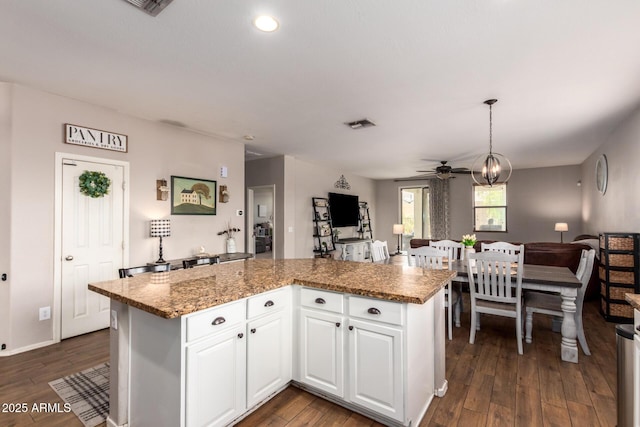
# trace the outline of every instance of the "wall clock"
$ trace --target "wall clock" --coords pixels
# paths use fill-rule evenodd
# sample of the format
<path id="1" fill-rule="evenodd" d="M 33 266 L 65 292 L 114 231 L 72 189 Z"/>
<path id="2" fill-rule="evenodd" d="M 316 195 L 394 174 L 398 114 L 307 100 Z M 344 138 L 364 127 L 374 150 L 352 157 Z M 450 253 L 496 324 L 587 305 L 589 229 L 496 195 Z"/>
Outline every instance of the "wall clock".
<path id="1" fill-rule="evenodd" d="M 605 194 L 607 188 L 608 174 L 608 168 L 606 156 L 603 153 L 596 162 L 595 176 L 596 182 L 596 188 L 600 193 Z"/>

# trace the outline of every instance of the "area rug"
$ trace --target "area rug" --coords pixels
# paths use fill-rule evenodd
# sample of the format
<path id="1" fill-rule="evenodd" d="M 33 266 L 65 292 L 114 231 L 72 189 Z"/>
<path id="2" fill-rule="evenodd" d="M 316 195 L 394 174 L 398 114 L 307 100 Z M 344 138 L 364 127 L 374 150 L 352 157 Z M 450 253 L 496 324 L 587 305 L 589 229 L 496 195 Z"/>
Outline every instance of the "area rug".
<path id="1" fill-rule="evenodd" d="M 104 363 L 92 368 L 49 382 L 49 384 L 58 395 L 63 399 L 65 403 L 69 404 L 71 409 L 86 427 L 94 427 L 105 421 L 108 414 L 109 406 L 109 363 Z"/>

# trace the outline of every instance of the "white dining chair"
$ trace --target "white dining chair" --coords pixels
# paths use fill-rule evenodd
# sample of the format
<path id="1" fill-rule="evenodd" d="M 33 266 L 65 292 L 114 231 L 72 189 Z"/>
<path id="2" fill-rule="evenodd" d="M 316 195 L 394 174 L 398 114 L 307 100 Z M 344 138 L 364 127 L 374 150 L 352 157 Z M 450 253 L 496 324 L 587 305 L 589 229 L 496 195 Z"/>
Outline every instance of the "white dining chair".
<path id="1" fill-rule="evenodd" d="M 518 354 L 523 354 L 522 333 L 522 285 L 523 263 L 523 250 L 518 254 L 509 254 L 498 251 L 484 251 L 484 252 L 468 254 L 467 265 L 469 273 L 476 270 L 477 274 L 468 274 L 471 300 L 471 309 L 470 344 L 474 343 L 480 314 L 487 314 L 503 316 L 515 319 Z M 475 266 L 472 264 L 475 259 Z"/>
<path id="2" fill-rule="evenodd" d="M 390 258 L 387 241 L 382 241 L 376 240 L 370 244 L 370 249 L 372 262 L 378 262 L 376 263 L 384 262 Z"/>
<path id="3" fill-rule="evenodd" d="M 561 307 L 562 299 L 560 295 L 544 293 L 535 291 L 525 291 L 524 302 L 526 314 L 525 329 L 526 330 L 525 339 L 527 343 L 532 343 L 532 333 L 533 313 L 539 313 L 557 317 L 563 317 L 563 312 Z M 576 311 L 574 315 L 578 339 L 585 355 L 591 355 L 584 332 L 582 317 L 583 304 L 585 292 L 591 277 L 595 255 L 595 250 L 582 250 L 580 261 L 576 274 L 577 279 L 582 283 L 578 290 L 576 300 Z"/>
<path id="4" fill-rule="evenodd" d="M 503 242 L 499 241 L 501 242 L 487 243 L 481 242 L 481 252 L 490 251 L 494 251 L 501 252 L 513 255 L 513 254 L 524 253 L 524 245 L 511 244 L 507 242 Z"/>
<path id="5" fill-rule="evenodd" d="M 465 247 L 462 243 L 445 239 L 446 240 L 430 241 L 429 246 L 442 250 L 447 251 L 448 268 L 452 270 L 452 262 L 450 261 L 464 260 L 465 254 Z M 459 297 L 454 309 L 454 322 L 456 327 L 461 327 L 460 318 L 460 314 L 463 310 L 463 299 L 461 298 L 462 292 L 459 283 L 455 290 L 458 293 Z"/>
<path id="6" fill-rule="evenodd" d="M 448 260 L 464 260 L 464 249 L 465 247 L 462 243 L 451 240 L 440 240 L 436 241 L 430 241 L 428 246 L 434 247 L 441 250 L 448 251 Z"/>
<path id="7" fill-rule="evenodd" d="M 439 270 L 443 269 L 443 261 L 448 255 L 449 252 L 432 247 L 426 246 L 422 246 L 422 247 L 411 249 L 409 257 L 413 254 L 415 266 L 425 269 L 430 269 Z M 445 286 L 445 307 L 447 310 L 448 334 L 449 340 L 452 340 L 452 307 L 457 304 L 453 301 L 451 281 L 449 281 Z"/>

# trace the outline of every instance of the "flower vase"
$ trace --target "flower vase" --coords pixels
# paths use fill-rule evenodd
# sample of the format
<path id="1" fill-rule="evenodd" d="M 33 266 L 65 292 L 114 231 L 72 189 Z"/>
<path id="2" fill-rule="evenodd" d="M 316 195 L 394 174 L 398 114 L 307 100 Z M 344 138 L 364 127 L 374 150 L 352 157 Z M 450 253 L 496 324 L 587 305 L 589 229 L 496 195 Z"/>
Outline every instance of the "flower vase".
<path id="1" fill-rule="evenodd" d="M 236 253 L 236 243 L 234 238 L 233 237 L 229 237 L 226 241 L 226 252 L 229 253 Z"/>
<path id="2" fill-rule="evenodd" d="M 465 259 L 467 259 L 469 258 L 469 254 L 474 253 L 476 252 L 474 247 L 472 246 L 465 246 Z M 475 260 L 472 260 L 471 263 L 471 267 L 475 266 Z"/>

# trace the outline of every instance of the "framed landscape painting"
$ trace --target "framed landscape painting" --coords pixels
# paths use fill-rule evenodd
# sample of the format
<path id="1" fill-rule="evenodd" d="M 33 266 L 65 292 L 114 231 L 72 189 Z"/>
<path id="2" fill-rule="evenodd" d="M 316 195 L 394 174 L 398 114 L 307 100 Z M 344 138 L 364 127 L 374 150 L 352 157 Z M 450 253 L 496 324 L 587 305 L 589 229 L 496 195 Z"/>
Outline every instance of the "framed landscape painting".
<path id="1" fill-rule="evenodd" d="M 176 176 L 171 176 L 171 215 L 216 215 L 216 191 L 217 181 Z"/>

